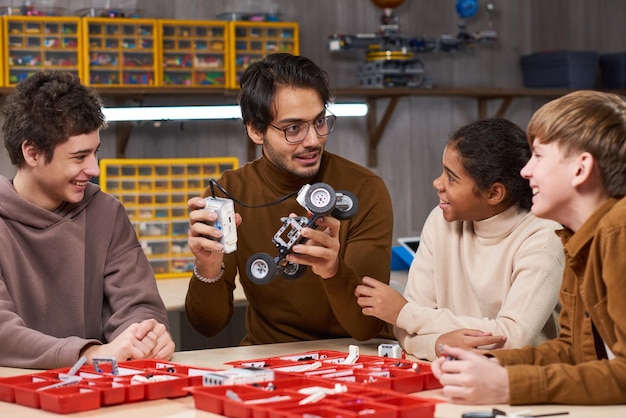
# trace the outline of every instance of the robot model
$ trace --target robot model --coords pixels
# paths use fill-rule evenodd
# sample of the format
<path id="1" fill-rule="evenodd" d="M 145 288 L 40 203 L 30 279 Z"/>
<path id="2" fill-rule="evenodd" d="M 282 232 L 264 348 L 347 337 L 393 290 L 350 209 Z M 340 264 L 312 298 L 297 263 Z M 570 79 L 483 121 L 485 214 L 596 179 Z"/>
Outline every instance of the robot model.
<path id="1" fill-rule="evenodd" d="M 359 82 L 362 87 L 420 87 L 424 80 L 424 67 L 422 62 L 415 57 L 416 53 L 443 51 L 450 52 L 470 47 L 477 43 L 494 43 L 497 39 L 497 35 L 493 28 L 493 22 L 492 18 L 495 8 L 493 2 L 485 3 L 485 10 L 489 16 L 489 30 L 470 33 L 466 28 L 465 19 L 472 17 L 479 11 L 478 0 L 456 0 L 456 11 L 460 18 L 459 31 L 456 36 L 447 34 L 442 35 L 438 38 L 431 36 L 408 36 L 401 33 L 397 17 L 393 13 L 393 8 L 401 4 L 402 0 L 393 2 L 372 0 L 375 4 L 384 8 L 384 13 L 381 17 L 381 25 L 377 33 L 365 34 L 334 34 L 329 37 L 328 50 L 333 51 L 366 50 L 366 61 L 359 69 Z"/>
<path id="2" fill-rule="evenodd" d="M 278 254 L 275 258 L 266 253 L 256 253 L 248 259 L 246 267 L 247 276 L 254 284 L 266 284 L 270 282 L 279 274 L 285 278 L 291 280 L 299 278 L 306 270 L 307 266 L 287 261 L 286 256 L 290 253 L 293 246 L 305 242 L 306 238 L 301 236 L 302 228 L 307 227 L 316 229 L 316 220 L 320 217 L 331 215 L 340 220 L 350 219 L 358 211 L 358 201 L 355 195 L 347 191 L 335 191 L 331 186 L 325 183 L 305 184 L 299 191 L 296 198 L 297 202 L 306 209 L 309 216 L 291 217 L 281 217 L 282 225 L 275 234 L 272 240 L 278 250 Z"/>

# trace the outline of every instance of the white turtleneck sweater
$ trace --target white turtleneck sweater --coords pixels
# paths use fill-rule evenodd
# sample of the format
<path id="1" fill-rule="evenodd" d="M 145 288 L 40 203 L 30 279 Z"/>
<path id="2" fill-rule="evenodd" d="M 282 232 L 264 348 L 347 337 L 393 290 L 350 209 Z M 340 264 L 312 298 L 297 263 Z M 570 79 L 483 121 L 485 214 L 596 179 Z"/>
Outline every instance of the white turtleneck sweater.
<path id="1" fill-rule="evenodd" d="M 404 295 L 409 302 L 402 308 L 394 328 L 394 334 L 405 351 L 420 358 L 432 360 L 436 357 L 435 345 L 439 335 L 461 328 L 477 329 L 508 337 L 505 347 L 511 348 L 534 344 L 556 336 L 557 325 L 555 312 L 563 270 L 563 251 L 561 243 L 554 231 L 561 228 L 559 224 L 536 217 L 531 213 L 513 206 L 495 216 L 481 221 L 447 222 L 438 207 L 431 212 L 423 227 L 420 245 L 410 268 Z"/>

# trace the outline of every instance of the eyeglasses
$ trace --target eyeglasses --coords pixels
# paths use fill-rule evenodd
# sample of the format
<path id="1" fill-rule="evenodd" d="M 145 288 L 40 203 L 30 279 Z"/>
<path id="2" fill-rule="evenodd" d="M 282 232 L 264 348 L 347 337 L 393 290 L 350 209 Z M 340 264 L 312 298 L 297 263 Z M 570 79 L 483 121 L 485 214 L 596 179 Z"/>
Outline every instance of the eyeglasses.
<path id="1" fill-rule="evenodd" d="M 312 121 L 303 121 L 295 122 L 283 128 L 281 128 L 272 124 L 267 124 L 270 126 L 284 133 L 285 139 L 288 143 L 295 144 L 303 142 L 309 131 L 310 126 L 312 125 L 319 136 L 326 136 L 333 131 L 337 116 L 330 114 L 323 117 L 318 118 Z"/>

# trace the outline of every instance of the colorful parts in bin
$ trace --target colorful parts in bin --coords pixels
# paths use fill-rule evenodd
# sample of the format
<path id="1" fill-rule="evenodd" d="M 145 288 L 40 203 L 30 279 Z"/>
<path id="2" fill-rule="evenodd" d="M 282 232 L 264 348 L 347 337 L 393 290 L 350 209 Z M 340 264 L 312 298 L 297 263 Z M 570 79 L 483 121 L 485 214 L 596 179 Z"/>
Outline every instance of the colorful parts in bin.
<path id="1" fill-rule="evenodd" d="M 228 363 L 241 368 L 254 368 L 257 373 L 264 372 L 273 379 L 244 383 L 246 379 L 232 379 L 207 386 L 204 376 L 232 372 L 230 368 L 221 371 L 156 360 L 139 360 L 117 363 L 102 362 L 95 367 L 84 365 L 17 376 L 0 378 L 0 401 L 11 402 L 56 413 L 71 413 L 137 401 L 179 397 L 192 393 L 196 408 L 231 417 L 262 418 L 287 418 L 309 414 L 332 417 L 339 416 L 350 417 L 364 415 L 386 418 L 433 418 L 435 405 L 439 401 L 411 396 L 406 394 L 441 387 L 427 364 L 376 356 L 360 356 L 356 362 L 346 365 L 347 353 L 336 351 L 310 351 L 296 354 Z M 240 384 L 227 384 L 236 381 Z"/>
<path id="2" fill-rule="evenodd" d="M 64 414 L 95 409 L 106 406 L 138 401 L 180 397 L 188 395 L 187 387 L 202 384 L 202 375 L 216 370 L 205 368 L 200 368 L 156 360 L 138 360 L 118 363 L 117 368 L 117 375 L 111 374 L 115 368 L 110 364 L 100 364 L 97 371 L 91 366 L 80 367 L 73 376 L 69 374 L 69 368 L 59 369 L 18 376 L 0 378 L 0 401 L 10 402 L 33 408 L 39 408 L 51 412 Z"/>
<path id="3" fill-rule="evenodd" d="M 355 417 L 367 414 L 368 417 L 394 418 L 433 418 L 435 406 L 438 401 L 410 396 L 387 390 L 377 389 L 349 383 L 343 385 L 345 390 L 335 391 L 336 385 L 321 378 L 284 378 L 271 382 L 272 390 L 267 390 L 268 383 L 261 385 L 197 386 L 189 388 L 194 398 L 195 408 L 228 417 L 278 418 L 299 417 L 308 414 L 324 417 Z M 311 394 L 325 394 L 317 397 L 315 402 L 307 402 Z"/>
<path id="4" fill-rule="evenodd" d="M 166 85 L 191 86 L 197 85 L 216 86 L 222 86 L 225 82 L 225 74 L 222 72 L 209 73 L 201 72 L 193 72 L 193 74 L 185 73 L 180 74 L 175 72 L 169 72 L 164 69 L 163 80 L 163 84 Z"/>
<path id="5" fill-rule="evenodd" d="M 428 363 L 375 356 L 360 356 L 354 364 L 343 364 L 349 353 L 321 350 L 274 357 L 254 359 L 226 363 L 236 367 L 270 368 L 276 372 L 325 379 L 335 382 L 349 382 L 404 393 L 411 393 L 440 388 L 440 383 L 434 376 Z"/>

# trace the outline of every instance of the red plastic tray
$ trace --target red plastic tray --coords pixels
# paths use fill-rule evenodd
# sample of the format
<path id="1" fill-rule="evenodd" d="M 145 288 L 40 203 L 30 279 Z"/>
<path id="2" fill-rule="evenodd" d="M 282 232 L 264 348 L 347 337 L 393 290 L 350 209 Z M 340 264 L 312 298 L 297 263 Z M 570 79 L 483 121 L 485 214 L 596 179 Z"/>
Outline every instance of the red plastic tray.
<path id="1" fill-rule="evenodd" d="M 43 372 L 45 373 L 14 376 L 0 379 L 0 401 L 9 402 L 15 402 L 15 387 L 26 384 L 44 381 L 50 384 L 58 382 L 56 378 L 57 373 L 51 372 Z"/>
<path id="2" fill-rule="evenodd" d="M 318 401 L 307 405 L 300 405 L 299 402 L 307 397 L 309 393 L 299 392 L 305 388 L 333 389 L 338 383 L 332 380 L 294 376 L 254 385 L 240 385 L 193 387 L 187 389 L 194 395 L 195 408 L 232 418 L 290 418 L 307 414 L 334 417 L 340 416 L 347 417 L 367 415 L 372 417 L 387 418 L 433 418 L 436 401 L 417 398 L 387 389 L 380 389 L 367 385 L 346 383 L 346 392 L 327 395 Z M 261 403 L 258 401 L 270 401 Z"/>
<path id="3" fill-rule="evenodd" d="M 180 364 L 155 360 L 138 360 L 118 363 L 118 375 L 113 375 L 112 363 L 100 363 L 98 371 L 91 366 L 83 366 L 75 374 L 82 379 L 70 385 L 42 390 L 51 385 L 63 382 L 62 375 L 68 373 L 69 367 L 18 376 L 0 378 L 0 401 L 11 402 L 26 406 L 63 414 L 94 409 L 105 406 L 137 401 L 179 397 L 188 395 L 187 386 L 202 384 L 202 373 L 215 369 L 196 368 Z M 152 379 L 152 381 L 139 381 L 133 376 L 141 376 Z"/>
<path id="4" fill-rule="evenodd" d="M 40 408 L 40 394 L 44 392 L 37 390 L 56 382 L 44 381 L 40 381 L 38 382 L 28 383 L 20 385 L 14 387 L 15 397 L 15 402 L 17 404 L 34 408 Z"/>
<path id="5" fill-rule="evenodd" d="M 292 418 L 306 413 L 327 417 L 343 416 L 347 418 L 367 414 L 369 418 L 433 418 L 436 401 L 412 397 L 407 394 L 441 387 L 428 364 L 374 356 L 360 356 L 356 364 L 342 364 L 348 353 L 321 350 L 260 359 L 227 363 L 236 367 L 262 366 L 274 369 L 274 381 L 251 384 L 220 386 L 202 386 L 202 373 L 217 370 L 155 360 L 138 360 L 119 363 L 116 376 L 110 363 L 99 364 L 99 370 L 84 365 L 75 374 L 82 379 L 70 385 L 55 388 L 49 386 L 62 382 L 69 369 L 65 368 L 12 377 L 0 378 L 0 401 L 11 402 L 60 414 L 66 414 L 130 402 L 178 397 L 193 394 L 195 408 L 234 418 Z M 347 386 L 347 392 L 326 395 L 323 399 L 309 405 L 299 405 L 308 394 L 298 392 L 305 388 L 334 389 L 338 384 Z M 321 362 L 315 370 L 297 371 L 291 366 L 311 364 Z"/>
<path id="6" fill-rule="evenodd" d="M 196 408 L 224 416 L 224 402 L 228 399 L 227 392 L 230 391 L 235 391 L 240 396 L 247 393 L 260 393 L 265 390 L 248 385 L 241 386 L 228 385 L 224 386 L 193 386 L 186 389 L 194 395 L 194 403 Z"/>
<path id="7" fill-rule="evenodd" d="M 99 391 L 101 395 L 101 405 L 105 406 L 108 405 L 114 405 L 123 403 L 127 400 L 126 391 L 126 387 L 123 385 L 114 381 L 112 377 L 97 379 L 80 382 L 79 387 L 84 388 L 94 389 Z"/>
<path id="8" fill-rule="evenodd" d="M 67 386 L 40 392 L 39 395 L 41 409 L 51 412 L 62 414 L 71 413 L 95 409 L 98 409 L 101 405 L 101 391 L 94 388 L 87 388 L 80 386 Z"/>
<path id="9" fill-rule="evenodd" d="M 373 356 L 360 356 L 355 364 L 350 365 L 342 364 L 348 354 L 343 352 L 328 350 L 319 350 L 281 356 L 231 362 L 227 363 L 235 367 L 266 367 L 289 373 L 300 373 L 308 377 L 322 377 L 365 384 L 384 389 L 390 389 L 404 393 L 411 393 L 440 388 L 440 383 L 433 375 L 429 364 L 385 357 Z M 321 362 L 322 366 L 313 370 L 300 371 L 301 366 L 309 365 L 315 362 Z M 376 369 L 385 369 L 389 371 L 388 377 L 376 376 Z M 358 367 L 362 371 L 357 371 Z"/>

